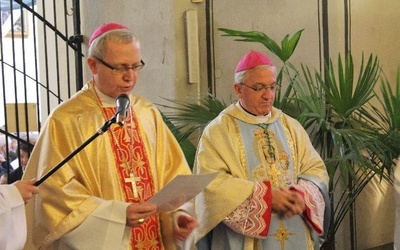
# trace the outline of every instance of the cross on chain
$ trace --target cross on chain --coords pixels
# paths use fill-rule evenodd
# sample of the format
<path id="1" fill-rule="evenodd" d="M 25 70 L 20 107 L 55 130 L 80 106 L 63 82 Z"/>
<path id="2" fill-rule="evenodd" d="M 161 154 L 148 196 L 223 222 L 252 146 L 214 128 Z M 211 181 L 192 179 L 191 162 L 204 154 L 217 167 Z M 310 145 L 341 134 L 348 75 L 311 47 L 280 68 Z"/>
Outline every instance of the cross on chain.
<path id="1" fill-rule="evenodd" d="M 141 181 L 139 177 L 135 177 L 133 173 L 131 172 L 129 175 L 129 177 L 124 179 L 126 184 L 127 183 L 131 182 L 129 183 L 131 183 L 134 196 L 134 198 L 138 198 L 139 197 L 138 195 L 138 191 L 136 183 L 137 182 Z"/>

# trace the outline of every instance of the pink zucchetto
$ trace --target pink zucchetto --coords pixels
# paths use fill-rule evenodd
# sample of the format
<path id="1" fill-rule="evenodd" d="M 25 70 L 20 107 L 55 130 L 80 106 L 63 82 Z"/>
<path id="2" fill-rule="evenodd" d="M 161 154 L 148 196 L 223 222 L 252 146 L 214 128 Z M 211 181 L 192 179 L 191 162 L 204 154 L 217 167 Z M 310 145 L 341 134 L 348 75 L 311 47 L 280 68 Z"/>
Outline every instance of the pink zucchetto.
<path id="1" fill-rule="evenodd" d="M 270 59 L 264 54 L 260 52 L 251 50 L 251 51 L 241 58 L 236 68 L 235 73 L 245 70 L 253 68 L 257 66 L 264 65 L 269 65 L 273 66 L 273 63 L 271 59 Z"/>
<path id="2" fill-rule="evenodd" d="M 121 24 L 115 23 L 107 23 L 105 24 L 104 24 L 99 27 L 94 31 L 89 40 L 89 44 L 90 46 L 93 41 L 93 40 L 107 32 L 112 30 L 121 29 L 128 29 L 127 27 Z"/>

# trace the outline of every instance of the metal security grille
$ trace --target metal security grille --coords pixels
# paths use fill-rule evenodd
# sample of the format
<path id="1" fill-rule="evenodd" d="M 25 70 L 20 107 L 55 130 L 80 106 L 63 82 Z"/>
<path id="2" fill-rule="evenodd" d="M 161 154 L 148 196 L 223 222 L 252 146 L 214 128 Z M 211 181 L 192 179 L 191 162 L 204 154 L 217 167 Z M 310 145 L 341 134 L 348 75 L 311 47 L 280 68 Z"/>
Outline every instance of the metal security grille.
<path id="1" fill-rule="evenodd" d="M 0 0 L 1 25 L 0 30 L 1 39 L 0 46 L 0 137 L 0 148 L 6 148 L 0 152 L 6 160 L 13 154 L 19 156 L 18 146 L 24 143 L 28 143 L 35 139 L 40 130 L 42 124 L 53 109 L 64 100 L 66 100 L 82 86 L 82 57 L 81 44 L 83 40 L 80 34 L 80 17 L 79 0 Z"/>

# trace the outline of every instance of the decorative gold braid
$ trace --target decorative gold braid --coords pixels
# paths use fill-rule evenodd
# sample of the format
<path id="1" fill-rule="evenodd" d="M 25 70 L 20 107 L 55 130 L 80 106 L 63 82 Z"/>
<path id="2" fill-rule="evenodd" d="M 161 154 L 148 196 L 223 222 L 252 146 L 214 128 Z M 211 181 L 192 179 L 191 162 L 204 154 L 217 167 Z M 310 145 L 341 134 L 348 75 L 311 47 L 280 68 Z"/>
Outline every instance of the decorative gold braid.
<path id="1" fill-rule="evenodd" d="M 134 171 L 133 167 L 129 165 L 127 159 L 124 154 L 120 144 L 113 131 L 110 128 L 110 132 L 114 141 L 117 146 L 118 153 L 119 153 L 124 164 L 125 168 L 125 173 L 129 173 L 128 177 L 124 178 L 124 183 L 130 182 L 132 186 L 133 194 L 135 199 L 139 198 L 138 189 L 136 183 L 138 181 L 140 181 L 140 177 L 136 177 Z M 105 119 L 107 120 L 107 116 L 102 107 L 102 103 L 99 96 L 98 95 L 94 86 L 93 85 L 93 89 L 98 101 L 98 105 Z M 133 138 L 132 123 L 133 122 L 129 123 L 131 129 L 127 130 L 130 137 Z M 133 108 L 129 107 L 129 115 L 132 119 L 132 109 Z M 124 127 L 128 125 L 126 123 Z M 132 160 L 132 165 L 134 161 Z"/>
<path id="2" fill-rule="evenodd" d="M 128 170 L 129 173 L 129 177 L 125 178 L 124 179 L 125 183 L 129 182 L 131 183 L 133 192 L 134 198 L 139 198 L 138 191 L 138 189 L 136 183 L 140 181 L 140 177 L 135 177 L 134 170 L 132 166 L 129 166 L 127 159 L 124 155 L 118 140 L 112 130 L 110 132 L 117 146 L 117 149 L 122 159 L 125 166 L 125 170 Z M 132 113 L 131 108 L 129 109 L 130 115 L 132 115 Z M 130 135 L 132 139 L 132 136 L 133 132 L 131 131 Z M 133 163 L 133 159 L 131 162 L 131 165 L 135 164 Z M 132 131 L 132 127 L 130 123 L 130 125 Z M 129 135 L 129 131 L 128 129 L 128 133 Z M 125 126 L 127 125 L 126 123 Z"/>

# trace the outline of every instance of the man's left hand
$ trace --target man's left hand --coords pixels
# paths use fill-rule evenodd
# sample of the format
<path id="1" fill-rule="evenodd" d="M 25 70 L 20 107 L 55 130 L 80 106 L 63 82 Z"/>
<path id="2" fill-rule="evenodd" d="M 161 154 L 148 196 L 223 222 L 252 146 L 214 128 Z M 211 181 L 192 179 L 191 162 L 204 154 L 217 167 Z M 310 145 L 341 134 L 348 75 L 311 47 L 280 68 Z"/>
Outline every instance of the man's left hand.
<path id="1" fill-rule="evenodd" d="M 198 223 L 196 219 L 190 216 L 180 214 L 182 215 L 178 215 L 177 220 L 177 222 L 174 228 L 174 235 L 176 239 L 182 241 L 186 239 L 198 225 Z"/>

